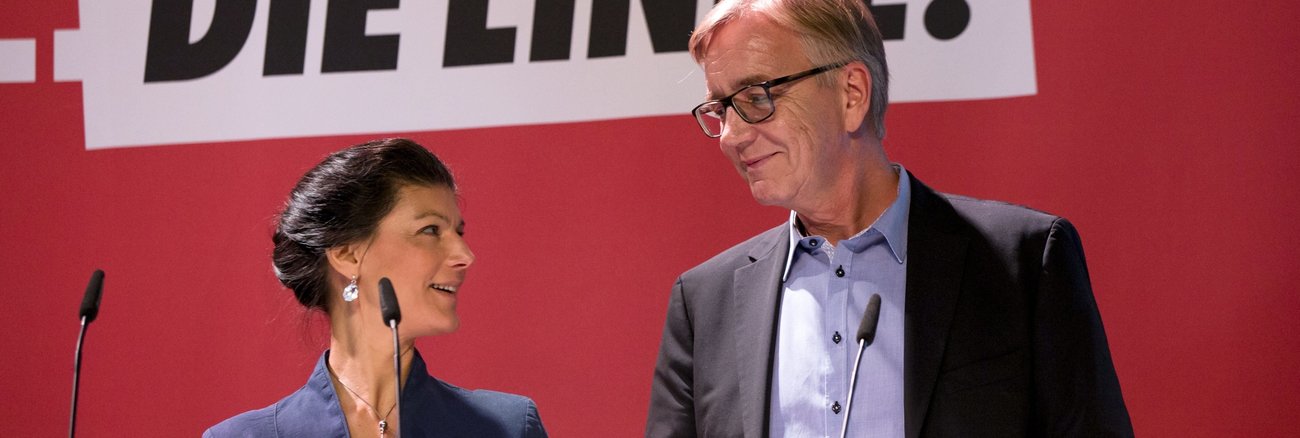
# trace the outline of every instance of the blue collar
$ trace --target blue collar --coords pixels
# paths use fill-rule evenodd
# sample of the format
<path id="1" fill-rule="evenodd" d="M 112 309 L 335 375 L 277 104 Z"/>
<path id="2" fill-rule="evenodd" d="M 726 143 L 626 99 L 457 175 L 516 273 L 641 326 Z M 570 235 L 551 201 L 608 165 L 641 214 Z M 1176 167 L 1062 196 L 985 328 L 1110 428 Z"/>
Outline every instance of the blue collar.
<path id="1" fill-rule="evenodd" d="M 898 263 L 904 263 L 907 256 L 908 221 L 910 213 L 910 179 L 906 170 L 901 164 L 892 164 L 898 171 L 898 191 L 896 199 L 891 204 L 872 225 L 843 241 L 844 246 L 852 252 L 861 252 L 869 242 L 864 236 L 873 230 L 879 232 L 885 239 L 888 246 Z M 789 248 L 781 281 L 786 280 L 797 248 L 805 238 L 799 229 L 796 211 L 791 211 L 787 223 L 789 239 Z"/>

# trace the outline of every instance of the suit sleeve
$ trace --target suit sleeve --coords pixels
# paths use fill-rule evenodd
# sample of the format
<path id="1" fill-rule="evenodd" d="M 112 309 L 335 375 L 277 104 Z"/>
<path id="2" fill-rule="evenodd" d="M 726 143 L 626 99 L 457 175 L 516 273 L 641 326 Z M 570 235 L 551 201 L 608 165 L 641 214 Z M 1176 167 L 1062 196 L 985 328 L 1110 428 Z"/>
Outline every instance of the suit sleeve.
<path id="1" fill-rule="evenodd" d="M 1035 407 L 1038 412 L 1034 426 L 1042 436 L 1133 436 L 1132 426 L 1123 399 L 1099 313 L 1092 291 L 1079 235 L 1068 221 L 1058 218 L 1052 225 L 1043 251 L 1038 292 L 1034 302 L 1034 316 Z"/>
<path id="2" fill-rule="evenodd" d="M 696 437 L 693 390 L 693 328 L 685 301 L 683 280 L 679 278 L 673 288 L 670 300 L 652 385 L 651 398 L 645 437 Z"/>
<path id="3" fill-rule="evenodd" d="M 528 400 L 525 419 L 524 430 L 521 436 L 528 438 L 547 438 L 548 436 L 541 421 L 536 405 L 532 400 Z"/>

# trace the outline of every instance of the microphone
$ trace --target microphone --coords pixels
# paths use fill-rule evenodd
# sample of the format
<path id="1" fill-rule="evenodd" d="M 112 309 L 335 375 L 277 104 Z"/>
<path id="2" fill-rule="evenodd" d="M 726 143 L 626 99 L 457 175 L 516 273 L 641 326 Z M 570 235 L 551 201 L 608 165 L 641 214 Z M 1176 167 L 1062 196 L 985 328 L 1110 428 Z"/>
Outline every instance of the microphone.
<path id="1" fill-rule="evenodd" d="M 380 292 L 380 304 L 382 317 L 385 325 L 394 325 L 400 322 L 401 318 L 400 308 L 395 293 L 392 283 L 386 276 L 379 280 Z"/>
<path id="2" fill-rule="evenodd" d="M 97 317 L 101 300 L 102 286 L 104 275 L 102 270 L 97 269 L 93 273 L 86 289 L 80 309 L 80 316 L 83 320 L 83 324 L 88 324 L 94 321 Z"/>
<path id="3" fill-rule="evenodd" d="M 395 376 L 394 380 L 396 392 L 396 409 L 398 413 L 398 421 L 400 426 L 401 412 L 401 378 L 400 347 L 398 333 L 398 325 L 401 319 L 400 309 L 392 282 L 386 277 L 379 279 L 380 299 L 380 306 L 382 318 L 386 326 L 391 328 L 394 348 L 393 353 Z M 382 437 L 387 426 L 386 420 L 382 420 L 380 426 L 380 433 Z M 400 438 L 401 431 L 399 426 L 398 437 Z"/>
<path id="4" fill-rule="evenodd" d="M 82 357 L 82 349 L 87 326 L 97 318 L 101 299 L 104 274 L 102 270 L 97 269 L 93 273 L 87 286 L 79 312 L 81 323 L 74 356 L 74 370 L 70 416 L 69 437 L 75 437 L 76 419 L 80 373 Z"/>
<path id="5" fill-rule="evenodd" d="M 870 297 L 857 333 L 857 339 L 863 349 L 873 343 L 878 323 L 881 301 L 879 294 L 874 294 Z"/>
<path id="6" fill-rule="evenodd" d="M 853 367 L 848 396 L 845 407 L 845 416 L 842 423 L 840 438 L 846 437 L 849 420 L 859 367 L 863 352 L 874 340 L 879 318 L 881 299 L 878 294 L 871 294 L 857 332 L 858 350 Z"/>

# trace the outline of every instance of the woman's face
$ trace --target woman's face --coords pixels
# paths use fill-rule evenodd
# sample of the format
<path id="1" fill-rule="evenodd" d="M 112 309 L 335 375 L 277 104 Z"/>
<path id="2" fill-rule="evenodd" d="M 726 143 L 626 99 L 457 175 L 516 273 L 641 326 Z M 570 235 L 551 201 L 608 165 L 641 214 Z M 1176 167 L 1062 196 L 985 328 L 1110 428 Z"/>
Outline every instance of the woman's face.
<path id="1" fill-rule="evenodd" d="M 402 315 L 401 326 L 403 335 L 417 337 L 449 333 L 456 330 L 459 322 L 456 312 L 457 293 L 474 258 L 463 236 L 464 226 L 453 191 L 443 186 L 405 185 L 400 188 L 395 206 L 380 222 L 362 260 L 360 277 L 375 291 L 380 277 L 389 277 L 394 287 Z M 378 293 L 369 296 L 378 308 Z"/>

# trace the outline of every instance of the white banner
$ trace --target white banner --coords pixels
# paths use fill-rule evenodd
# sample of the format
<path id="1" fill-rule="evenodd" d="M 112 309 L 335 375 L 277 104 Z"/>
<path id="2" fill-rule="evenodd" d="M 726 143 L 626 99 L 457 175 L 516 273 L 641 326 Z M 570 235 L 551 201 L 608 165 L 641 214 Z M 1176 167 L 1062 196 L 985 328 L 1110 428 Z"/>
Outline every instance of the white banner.
<path id="1" fill-rule="evenodd" d="M 36 41 L 32 39 L 0 39 L 0 83 L 16 83 L 35 82 L 36 72 Z"/>
<path id="2" fill-rule="evenodd" d="M 82 82 L 87 149 L 286 137 L 418 131 L 597 120 L 686 113 L 705 96 L 702 74 L 684 50 L 692 25 L 712 4 L 712 0 L 657 1 L 649 12 L 636 0 L 624 5 L 577 0 L 572 10 L 537 10 L 534 2 L 473 0 L 406 1 L 372 0 L 368 3 L 319 0 L 191 0 L 125 0 L 80 0 L 80 29 L 55 31 L 55 80 Z M 1029 0 L 937 1 L 875 3 L 882 26 L 901 30 L 901 37 L 887 37 L 893 102 L 996 98 L 1036 93 Z"/>

